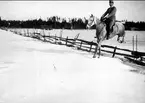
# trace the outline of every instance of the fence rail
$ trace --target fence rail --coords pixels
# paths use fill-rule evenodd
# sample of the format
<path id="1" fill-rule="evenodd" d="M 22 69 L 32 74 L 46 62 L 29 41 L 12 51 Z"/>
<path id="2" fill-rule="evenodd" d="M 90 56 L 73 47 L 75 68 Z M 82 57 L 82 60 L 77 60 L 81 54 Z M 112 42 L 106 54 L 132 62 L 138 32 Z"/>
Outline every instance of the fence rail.
<path id="1" fill-rule="evenodd" d="M 45 35 L 45 32 L 41 33 L 35 31 L 30 33 L 28 29 L 27 32 L 22 31 L 15 29 L 6 29 L 8 32 L 8 30 L 15 33 L 16 34 L 22 35 L 27 37 L 31 37 L 42 41 L 45 42 L 49 42 L 54 44 L 65 45 L 71 47 L 75 47 L 80 50 L 91 52 L 94 52 L 95 51 L 96 43 L 92 41 L 88 41 L 77 38 L 79 37 L 79 34 L 76 35 L 75 38 L 71 38 L 67 37 L 66 38 L 62 37 L 62 33 L 61 31 L 60 36 L 52 35 L 48 34 L 50 35 Z M 144 52 L 140 52 L 134 51 L 127 49 L 120 48 L 108 45 L 104 45 L 100 46 L 102 47 L 101 51 L 104 52 L 112 54 L 112 57 L 115 57 L 115 55 L 124 56 L 126 58 L 132 59 L 138 61 L 136 62 L 140 62 L 140 64 L 144 64 L 145 66 L 145 59 L 144 61 L 145 54 Z M 107 48 L 111 49 L 113 50 L 107 50 Z M 123 51 L 124 53 L 119 52 L 119 51 Z"/>

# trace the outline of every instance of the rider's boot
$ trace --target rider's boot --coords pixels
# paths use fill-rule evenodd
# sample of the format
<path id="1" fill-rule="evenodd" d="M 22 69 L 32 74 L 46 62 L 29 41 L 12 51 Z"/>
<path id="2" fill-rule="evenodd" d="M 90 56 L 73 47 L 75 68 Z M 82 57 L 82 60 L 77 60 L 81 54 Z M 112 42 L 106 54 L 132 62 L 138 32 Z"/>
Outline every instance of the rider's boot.
<path id="1" fill-rule="evenodd" d="M 107 30 L 106 38 L 108 41 L 109 38 L 110 30 Z"/>
<path id="2" fill-rule="evenodd" d="M 107 33 L 107 36 L 106 38 L 108 41 L 109 37 L 109 33 Z"/>
<path id="3" fill-rule="evenodd" d="M 108 40 L 110 35 L 113 31 L 113 27 L 111 28 L 107 31 L 107 35 L 106 39 Z"/>

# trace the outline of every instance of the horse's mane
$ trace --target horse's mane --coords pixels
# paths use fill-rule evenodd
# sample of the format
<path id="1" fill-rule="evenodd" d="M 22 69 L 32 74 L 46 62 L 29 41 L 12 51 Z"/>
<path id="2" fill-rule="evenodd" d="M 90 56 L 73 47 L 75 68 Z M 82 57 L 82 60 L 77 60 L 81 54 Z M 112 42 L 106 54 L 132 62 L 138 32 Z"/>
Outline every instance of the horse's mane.
<path id="1" fill-rule="evenodd" d="M 103 22 L 99 20 L 100 19 L 96 17 L 95 19 L 96 23 L 95 22 L 96 26 L 96 29 L 97 33 L 100 33 L 103 29 L 106 24 Z"/>

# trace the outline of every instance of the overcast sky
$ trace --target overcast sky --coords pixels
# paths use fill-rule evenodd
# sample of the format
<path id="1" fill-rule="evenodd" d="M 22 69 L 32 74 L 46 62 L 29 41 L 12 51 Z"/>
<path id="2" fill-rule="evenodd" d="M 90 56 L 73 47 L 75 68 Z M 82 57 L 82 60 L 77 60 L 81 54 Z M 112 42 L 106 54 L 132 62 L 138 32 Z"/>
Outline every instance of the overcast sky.
<path id="1" fill-rule="evenodd" d="M 37 19 L 41 17 L 42 19 L 46 19 L 46 18 L 51 16 L 70 17 L 70 18 L 75 17 L 81 17 L 81 18 L 85 17 L 89 17 L 90 14 L 93 14 L 99 18 L 101 17 L 101 16 L 106 10 L 109 6 L 109 5 L 108 1 L 0 1 L 0 17 L 1 15 L 2 19 L 17 20 L 18 20 Z M 117 8 L 117 15 L 116 13 L 117 20 L 144 21 L 145 21 L 145 1 L 115 1 L 114 6 L 118 7 Z"/>

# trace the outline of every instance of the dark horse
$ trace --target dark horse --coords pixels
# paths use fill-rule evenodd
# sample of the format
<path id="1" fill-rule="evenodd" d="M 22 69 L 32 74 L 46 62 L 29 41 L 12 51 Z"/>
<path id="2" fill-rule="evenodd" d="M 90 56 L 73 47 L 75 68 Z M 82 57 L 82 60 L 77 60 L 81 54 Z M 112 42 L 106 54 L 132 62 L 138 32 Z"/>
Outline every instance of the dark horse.
<path id="1" fill-rule="evenodd" d="M 101 51 L 101 45 L 102 41 L 106 39 L 107 36 L 106 25 L 104 21 L 100 21 L 97 17 L 91 16 L 90 17 L 88 20 L 87 28 L 89 28 L 93 26 L 94 24 L 96 27 L 96 33 L 97 43 L 93 57 L 94 59 L 96 56 L 97 51 L 99 48 L 99 53 L 98 58 L 100 57 Z M 110 39 L 117 35 L 118 35 L 117 41 L 120 43 L 123 43 L 124 41 L 125 33 L 125 29 L 124 25 L 120 22 L 115 22 L 114 26 L 113 27 L 113 31 L 110 33 L 109 38 Z"/>

